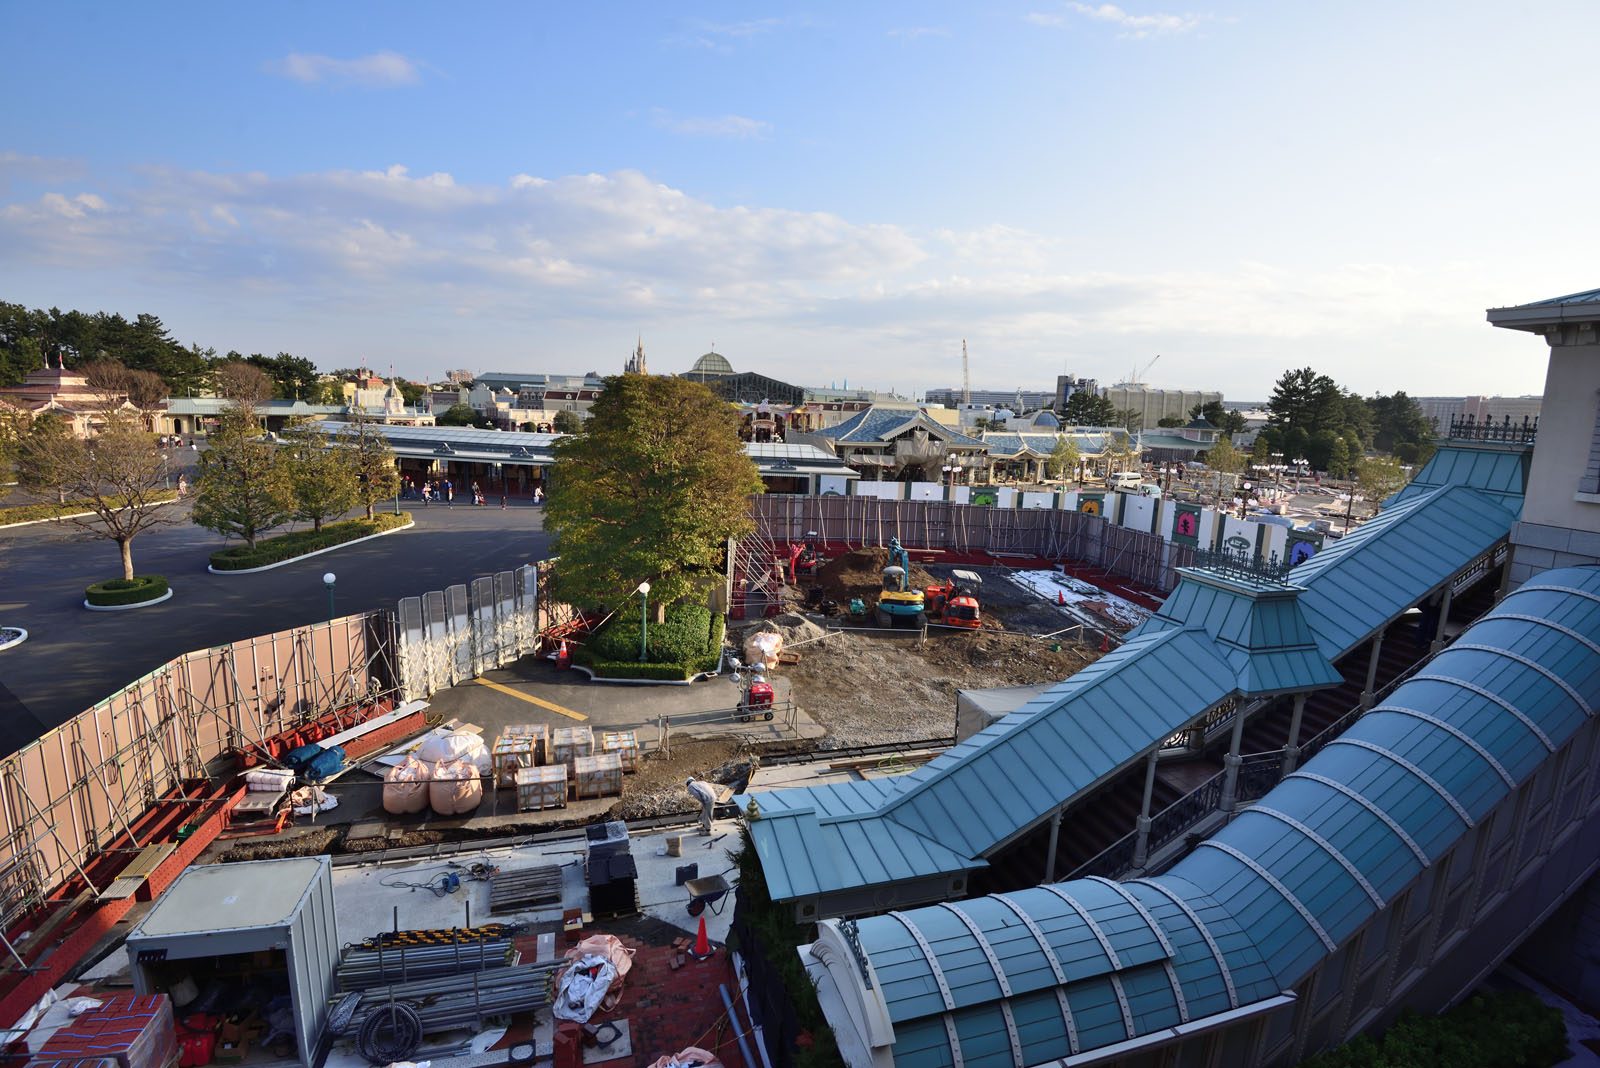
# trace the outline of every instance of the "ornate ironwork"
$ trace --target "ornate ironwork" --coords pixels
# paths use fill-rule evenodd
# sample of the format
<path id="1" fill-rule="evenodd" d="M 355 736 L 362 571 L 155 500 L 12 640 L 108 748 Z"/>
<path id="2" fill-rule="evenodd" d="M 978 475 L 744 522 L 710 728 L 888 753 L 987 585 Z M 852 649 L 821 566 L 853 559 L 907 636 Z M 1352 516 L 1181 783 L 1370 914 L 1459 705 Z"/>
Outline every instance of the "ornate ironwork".
<path id="1" fill-rule="evenodd" d="M 1252 552 L 1242 549 L 1235 552 L 1225 548 L 1220 550 L 1196 549 L 1194 556 L 1194 567 L 1224 577 L 1244 580 L 1250 582 L 1282 586 L 1289 586 L 1288 577 L 1293 565 L 1283 560 L 1275 553 L 1265 560 L 1258 559 Z"/>
<path id="2" fill-rule="evenodd" d="M 857 922 L 853 920 L 843 920 L 837 925 L 854 957 L 865 988 L 870 991 L 873 986 L 868 970 L 867 960 L 863 949 L 860 943 Z"/>
<path id="3" fill-rule="evenodd" d="M 1194 790 L 1179 799 L 1152 818 L 1147 847 L 1151 854 L 1180 837 L 1220 807 L 1225 773 L 1220 771 Z"/>
<path id="4" fill-rule="evenodd" d="M 1236 800 L 1240 802 L 1254 801 L 1264 796 L 1281 780 L 1283 772 L 1283 754 L 1282 750 L 1256 757 L 1245 758 L 1239 767 L 1236 788 Z"/>
<path id="5" fill-rule="evenodd" d="M 1067 878 L 1072 879 L 1079 879 L 1092 876 L 1114 879 L 1118 878 L 1132 867 L 1134 854 L 1137 843 L 1137 832 L 1131 832 L 1073 871 Z"/>
<path id="6" fill-rule="evenodd" d="M 1452 416 L 1449 423 L 1448 438 L 1454 440 L 1488 441 L 1533 444 L 1536 438 L 1538 426 L 1538 416 L 1524 416 L 1521 423 L 1513 423 L 1511 415 L 1506 415 L 1499 424 L 1490 416 L 1486 416 L 1480 423 L 1471 413 L 1463 416 Z"/>

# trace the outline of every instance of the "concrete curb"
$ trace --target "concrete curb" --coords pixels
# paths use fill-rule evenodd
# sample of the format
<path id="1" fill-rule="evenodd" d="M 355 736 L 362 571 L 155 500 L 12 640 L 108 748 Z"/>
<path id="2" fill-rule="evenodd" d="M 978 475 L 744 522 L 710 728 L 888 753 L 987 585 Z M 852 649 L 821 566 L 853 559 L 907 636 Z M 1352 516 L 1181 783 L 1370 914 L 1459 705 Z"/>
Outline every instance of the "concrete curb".
<path id="1" fill-rule="evenodd" d="M 0 651 L 19 645 L 26 641 L 29 637 L 29 633 L 26 629 L 18 627 L 12 627 L 8 629 L 18 632 L 19 636 L 9 640 L 0 643 Z"/>
<path id="2" fill-rule="evenodd" d="M 113 612 L 137 609 L 159 604 L 171 598 L 174 591 L 169 587 L 165 594 L 159 598 L 123 605 L 93 605 L 87 599 L 83 603 L 84 607 L 89 610 L 99 612 Z"/>
<path id="3" fill-rule="evenodd" d="M 639 679 L 616 678 L 597 676 L 591 669 L 573 662 L 570 669 L 584 672 L 591 682 L 622 685 L 667 686 L 688 686 L 696 682 L 718 677 L 719 672 L 703 672 L 685 680 Z"/>
<path id="4" fill-rule="evenodd" d="M 0 523 L 0 531 L 15 529 L 38 524 L 60 522 L 71 519 L 92 516 L 98 513 L 87 511 L 13 523 Z M 178 503 L 185 498 L 174 498 L 173 500 L 153 502 L 142 507 L 159 507 Z"/>
<path id="5" fill-rule="evenodd" d="M 219 570 L 208 564 L 207 570 L 212 574 L 228 576 L 253 574 L 271 570 L 316 556 L 410 529 L 416 525 L 413 519 L 404 525 L 374 534 L 368 535 L 256 568 L 228 570 Z"/>

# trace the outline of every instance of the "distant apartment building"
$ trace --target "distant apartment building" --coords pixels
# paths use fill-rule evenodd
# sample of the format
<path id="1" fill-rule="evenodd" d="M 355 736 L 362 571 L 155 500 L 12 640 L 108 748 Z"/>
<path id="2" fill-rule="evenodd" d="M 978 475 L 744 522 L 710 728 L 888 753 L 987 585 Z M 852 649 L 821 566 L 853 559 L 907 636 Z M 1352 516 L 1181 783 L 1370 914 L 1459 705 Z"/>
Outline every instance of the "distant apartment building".
<path id="1" fill-rule="evenodd" d="M 1063 409 L 1071 395 L 1080 392 L 1098 392 L 1098 385 L 1097 380 L 1090 378 L 1077 377 L 1067 374 L 1057 376 L 1053 404 L 1057 411 Z"/>
<path id="2" fill-rule="evenodd" d="M 1424 417 L 1431 420 L 1440 434 L 1447 434 L 1451 422 L 1470 417 L 1473 422 L 1481 424 L 1491 419 L 1497 423 L 1503 423 L 1508 415 L 1514 424 L 1521 424 L 1525 418 L 1532 422 L 1540 416 L 1543 396 L 1521 396 L 1515 397 L 1493 396 L 1466 396 L 1462 397 L 1415 397 Z"/>
<path id="3" fill-rule="evenodd" d="M 1181 418 L 1187 422 L 1195 406 L 1222 401 L 1222 393 L 1214 391 L 1195 391 L 1151 388 L 1140 384 L 1121 383 L 1100 389 L 1101 395 L 1107 398 L 1118 411 L 1130 409 L 1142 417 L 1142 426 L 1147 429 L 1155 428 L 1163 418 Z"/>
<path id="4" fill-rule="evenodd" d="M 1049 407 L 1056 401 L 1056 394 L 1049 391 L 1033 391 L 1019 389 L 1011 390 L 971 390 L 971 404 L 975 405 L 1031 411 Z M 954 387 L 927 389 L 924 394 L 925 404 L 942 404 L 953 409 L 964 404 L 964 394 L 962 389 Z"/>

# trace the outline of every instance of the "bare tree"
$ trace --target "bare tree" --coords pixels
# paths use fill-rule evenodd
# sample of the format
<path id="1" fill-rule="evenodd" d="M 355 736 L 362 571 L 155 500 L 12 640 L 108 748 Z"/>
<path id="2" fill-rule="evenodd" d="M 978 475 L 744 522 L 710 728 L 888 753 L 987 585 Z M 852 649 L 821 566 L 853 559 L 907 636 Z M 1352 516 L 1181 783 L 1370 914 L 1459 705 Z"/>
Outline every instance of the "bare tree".
<path id="1" fill-rule="evenodd" d="M 144 530 L 180 521 L 174 509 L 159 507 L 171 498 L 166 491 L 167 462 L 157 449 L 152 435 L 145 431 L 134 413 L 111 411 L 97 436 L 84 441 L 67 434 L 40 435 L 24 443 L 19 471 L 28 487 L 57 493 L 59 499 L 80 502 L 88 514 L 67 520 L 94 537 L 114 542 L 119 548 L 124 579 L 134 579 L 131 543 Z"/>
<path id="2" fill-rule="evenodd" d="M 149 426 L 148 414 L 160 407 L 168 392 L 166 384 L 159 375 L 147 370 L 131 369 L 114 359 L 104 356 L 79 368 L 90 388 L 98 395 L 97 400 L 102 409 L 108 411 L 119 409 L 125 401 L 147 415 L 145 421 Z"/>
<path id="3" fill-rule="evenodd" d="M 271 379 L 260 369 L 244 361 L 234 360 L 219 365 L 212 373 L 213 384 L 218 393 L 238 406 L 251 409 L 272 396 L 273 386 Z"/>

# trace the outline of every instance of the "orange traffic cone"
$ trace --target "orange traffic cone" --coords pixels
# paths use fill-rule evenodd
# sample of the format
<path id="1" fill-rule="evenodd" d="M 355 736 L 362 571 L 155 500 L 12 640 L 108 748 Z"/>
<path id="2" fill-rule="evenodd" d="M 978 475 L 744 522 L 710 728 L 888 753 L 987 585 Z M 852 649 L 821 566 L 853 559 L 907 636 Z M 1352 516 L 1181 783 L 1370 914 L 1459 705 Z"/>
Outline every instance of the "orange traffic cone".
<path id="1" fill-rule="evenodd" d="M 703 961 L 710 958 L 714 952 L 709 942 L 705 920 L 703 914 L 699 921 L 698 935 L 695 943 L 688 953 L 698 961 Z"/>
<path id="2" fill-rule="evenodd" d="M 1102 653 L 1106 653 L 1110 651 L 1109 636 L 1106 632 L 1102 632 L 1102 639 L 1098 650 Z"/>
<path id="3" fill-rule="evenodd" d="M 1064 597 L 1064 593 L 1058 590 L 1058 605 L 1064 606 L 1066 603 Z"/>

